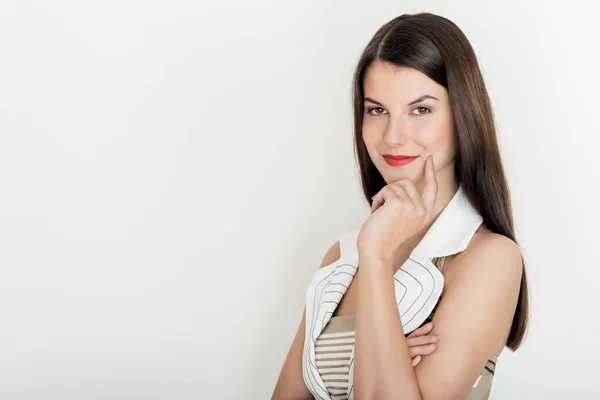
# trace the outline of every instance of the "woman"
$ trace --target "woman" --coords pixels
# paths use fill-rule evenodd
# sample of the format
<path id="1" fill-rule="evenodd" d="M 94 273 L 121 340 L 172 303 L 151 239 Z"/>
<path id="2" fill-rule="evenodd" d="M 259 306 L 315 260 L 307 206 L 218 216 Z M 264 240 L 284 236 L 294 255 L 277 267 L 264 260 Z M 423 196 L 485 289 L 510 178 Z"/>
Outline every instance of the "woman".
<path id="1" fill-rule="evenodd" d="M 382 26 L 367 45 L 358 62 L 353 81 L 354 138 L 364 194 L 371 205 L 371 213 L 360 228 L 347 233 L 329 249 L 308 287 L 304 314 L 274 390 L 273 399 L 488 399 L 498 356 L 505 346 L 515 351 L 523 341 L 528 319 L 528 291 L 523 259 L 515 238 L 509 191 L 500 156 L 490 102 L 473 49 L 461 30 L 448 19 L 428 13 L 401 15 Z"/>

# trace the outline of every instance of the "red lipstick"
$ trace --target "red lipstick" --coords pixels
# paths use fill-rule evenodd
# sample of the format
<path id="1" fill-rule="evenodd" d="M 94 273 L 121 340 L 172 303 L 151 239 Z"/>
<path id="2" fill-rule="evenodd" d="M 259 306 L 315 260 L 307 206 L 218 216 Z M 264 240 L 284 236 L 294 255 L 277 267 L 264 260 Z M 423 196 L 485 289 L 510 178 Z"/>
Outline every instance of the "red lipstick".
<path id="1" fill-rule="evenodd" d="M 396 156 L 388 154 L 387 154 L 383 156 L 385 160 L 389 165 L 394 166 L 402 166 L 408 164 L 418 158 L 420 156 L 400 156 L 402 155 Z"/>

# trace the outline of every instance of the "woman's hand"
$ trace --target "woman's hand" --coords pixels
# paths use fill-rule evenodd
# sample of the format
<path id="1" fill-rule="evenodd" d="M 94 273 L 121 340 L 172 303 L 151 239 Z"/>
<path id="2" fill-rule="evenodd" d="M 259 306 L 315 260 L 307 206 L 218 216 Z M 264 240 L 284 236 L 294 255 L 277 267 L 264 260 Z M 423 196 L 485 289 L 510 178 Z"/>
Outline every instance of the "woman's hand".
<path id="1" fill-rule="evenodd" d="M 409 349 L 413 367 L 414 367 L 422 360 L 422 356 L 430 354 L 436 349 L 437 341 L 437 335 L 431 333 L 434 324 L 431 322 L 414 331 L 406 339 Z"/>
<path id="2" fill-rule="evenodd" d="M 361 257 L 372 258 L 396 264 L 396 257 L 400 246 L 412 237 L 423 231 L 433 219 L 432 211 L 437 197 L 438 187 L 433 164 L 433 159 L 430 155 L 424 162 L 424 174 L 425 184 L 422 195 L 419 194 L 413 182 L 409 179 L 403 179 L 384 186 L 373 198 L 371 214 L 362 225 L 357 240 L 357 247 Z"/>

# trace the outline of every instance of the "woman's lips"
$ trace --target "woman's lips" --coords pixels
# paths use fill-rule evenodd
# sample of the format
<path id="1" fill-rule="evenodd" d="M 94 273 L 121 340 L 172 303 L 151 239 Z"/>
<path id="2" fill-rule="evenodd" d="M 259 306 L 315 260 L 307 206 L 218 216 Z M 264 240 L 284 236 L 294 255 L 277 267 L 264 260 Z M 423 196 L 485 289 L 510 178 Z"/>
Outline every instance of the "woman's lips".
<path id="1" fill-rule="evenodd" d="M 402 166 L 408 164 L 418 158 L 418 156 L 396 156 L 384 155 L 384 158 L 387 163 L 392 166 Z"/>

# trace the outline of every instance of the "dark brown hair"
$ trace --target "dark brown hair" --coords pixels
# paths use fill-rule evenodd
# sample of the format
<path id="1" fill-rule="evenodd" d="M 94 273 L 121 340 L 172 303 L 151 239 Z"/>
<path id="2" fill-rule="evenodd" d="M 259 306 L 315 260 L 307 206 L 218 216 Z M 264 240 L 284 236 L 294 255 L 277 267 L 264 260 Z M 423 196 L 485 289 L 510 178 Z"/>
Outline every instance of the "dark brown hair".
<path id="1" fill-rule="evenodd" d="M 494 118 L 489 98 L 474 50 L 463 32 L 451 21 L 443 17 L 429 13 L 401 15 L 386 23 L 377 31 L 360 56 L 353 77 L 354 148 L 359 166 L 364 195 L 371 205 L 371 198 L 385 186 L 386 182 L 370 159 L 362 138 L 362 126 L 364 107 L 363 78 L 366 70 L 375 60 L 416 69 L 447 89 L 454 122 L 453 129 L 456 142 L 455 175 L 458 182 L 475 208 L 481 215 L 486 226 L 493 232 L 506 236 L 516 243 L 510 194 L 501 159 L 496 133 Z M 519 297 L 510 332 L 506 345 L 514 352 L 521 344 L 527 328 L 529 303 L 527 281 L 523 259 L 523 269 Z"/>

